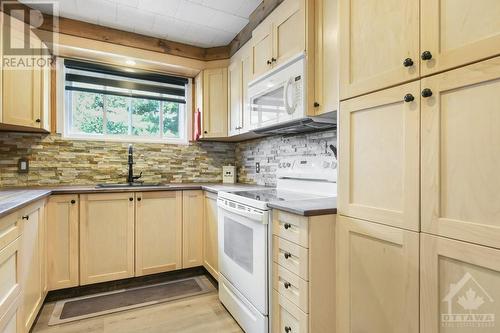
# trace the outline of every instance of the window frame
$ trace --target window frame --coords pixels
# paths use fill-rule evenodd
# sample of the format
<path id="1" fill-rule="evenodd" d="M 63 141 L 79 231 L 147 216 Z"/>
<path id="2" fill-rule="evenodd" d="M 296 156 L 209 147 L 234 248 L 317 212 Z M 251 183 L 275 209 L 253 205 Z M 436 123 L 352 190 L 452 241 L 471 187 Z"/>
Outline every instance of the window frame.
<path id="1" fill-rule="evenodd" d="M 68 93 L 65 88 L 66 84 L 66 75 L 67 71 L 64 65 L 64 58 L 58 58 L 57 64 L 58 76 L 57 92 L 59 94 L 57 111 L 58 125 L 57 131 L 61 134 L 63 139 L 71 140 L 92 141 L 119 142 L 144 143 L 156 143 L 185 145 L 189 144 L 189 126 L 192 120 L 189 111 L 192 106 L 192 79 L 188 77 L 188 82 L 185 87 L 186 91 L 186 103 L 179 103 L 179 124 L 179 138 L 163 136 L 163 122 L 164 117 L 163 106 L 164 101 L 160 101 L 160 137 L 126 135 L 94 134 L 88 134 L 76 133 L 71 131 L 72 108 L 72 98 L 68 98 Z M 103 112 L 104 121 L 103 128 L 104 132 L 106 128 L 105 118 L 106 120 L 106 112 Z"/>

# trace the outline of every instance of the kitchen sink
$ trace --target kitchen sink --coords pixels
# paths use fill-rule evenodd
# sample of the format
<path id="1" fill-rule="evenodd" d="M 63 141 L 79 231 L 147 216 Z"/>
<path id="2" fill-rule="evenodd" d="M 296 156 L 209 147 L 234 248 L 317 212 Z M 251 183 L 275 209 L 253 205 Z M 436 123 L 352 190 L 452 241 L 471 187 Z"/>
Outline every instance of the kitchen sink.
<path id="1" fill-rule="evenodd" d="M 98 184 L 97 183 L 96 188 L 124 188 L 145 187 L 154 187 L 163 186 L 167 186 L 169 185 L 164 185 L 160 183 L 142 183 L 138 182 L 136 183 L 108 183 Z"/>

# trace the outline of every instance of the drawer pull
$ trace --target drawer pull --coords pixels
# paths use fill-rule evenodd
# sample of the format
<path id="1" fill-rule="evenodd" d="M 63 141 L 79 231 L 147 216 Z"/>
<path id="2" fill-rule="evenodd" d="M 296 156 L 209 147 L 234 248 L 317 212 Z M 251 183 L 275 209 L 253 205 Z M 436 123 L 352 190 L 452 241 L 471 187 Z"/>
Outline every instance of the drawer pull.
<path id="1" fill-rule="evenodd" d="M 287 289 L 291 287 L 292 286 L 290 282 L 284 282 L 284 286 L 286 290 Z"/>
<path id="2" fill-rule="evenodd" d="M 291 258 L 292 255 L 290 253 L 286 252 L 284 254 L 284 258 L 287 259 Z"/>
<path id="3" fill-rule="evenodd" d="M 29 220 L 29 215 L 24 215 L 26 216 L 22 216 L 22 219 L 25 220 Z"/>
<path id="4" fill-rule="evenodd" d="M 292 332 L 292 331 L 291 327 L 287 326 L 285 328 L 285 332 L 288 333 Z"/>
<path id="5" fill-rule="evenodd" d="M 284 226 L 285 229 L 287 230 L 291 228 L 291 224 L 287 223 L 285 223 Z"/>

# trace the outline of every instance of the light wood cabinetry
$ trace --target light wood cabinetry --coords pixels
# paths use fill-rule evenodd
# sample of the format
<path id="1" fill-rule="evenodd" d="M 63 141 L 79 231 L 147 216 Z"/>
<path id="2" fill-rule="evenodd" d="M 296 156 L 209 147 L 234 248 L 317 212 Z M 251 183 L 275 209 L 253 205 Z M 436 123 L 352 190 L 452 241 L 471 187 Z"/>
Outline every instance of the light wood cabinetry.
<path id="1" fill-rule="evenodd" d="M 217 195 L 209 192 L 205 192 L 204 211 L 203 238 L 203 265 L 212 276 L 217 280 L 219 275 L 218 266 L 218 218 Z"/>
<path id="2" fill-rule="evenodd" d="M 485 59 L 500 54 L 500 2 L 495 0 L 489 0 L 474 2 L 467 0 L 448 1 L 438 0 L 421 0 L 421 52 L 429 51 L 432 59 L 422 61 L 422 75 L 431 74 Z"/>
<path id="3" fill-rule="evenodd" d="M 134 277 L 134 208 L 135 202 L 134 193 L 111 193 L 107 194 L 88 194 L 80 196 L 80 282 L 82 285 Z"/>
<path id="4" fill-rule="evenodd" d="M 422 80 L 422 89 L 430 89 L 432 96 L 422 99 L 422 206 L 421 210 L 423 231 L 433 234 L 493 247 L 500 248 L 500 179 L 497 172 L 500 168 L 499 152 L 500 132 L 500 114 L 498 107 L 500 101 L 500 57 L 492 59 L 434 76 Z"/>
<path id="5" fill-rule="evenodd" d="M 273 315 L 271 325 L 274 332 L 331 332 L 335 330 L 335 233 L 336 215 L 330 215 L 311 217 L 300 216 L 277 210 L 273 210 L 273 247 L 272 284 L 273 292 L 272 311 Z"/>
<path id="6" fill-rule="evenodd" d="M 21 219 L 24 221 L 23 233 L 21 238 L 20 253 L 20 258 L 19 263 L 21 266 L 20 279 L 22 291 L 21 295 L 20 314 L 18 318 L 18 323 L 19 327 L 22 332 L 28 332 L 33 324 L 43 303 L 46 293 L 46 261 L 45 220 L 45 202 L 40 202 L 30 206 L 22 211 Z"/>
<path id="7" fill-rule="evenodd" d="M 308 93 L 309 96 L 314 96 L 313 104 L 316 116 L 318 115 L 338 110 L 339 106 L 339 54 L 338 43 L 339 7 L 338 0 L 314 0 L 314 67 L 313 93 Z M 308 62 L 312 62 L 311 57 Z"/>
<path id="8" fill-rule="evenodd" d="M 500 309 L 496 302 L 500 297 L 500 250 L 425 234 L 421 235 L 421 290 L 420 294 L 421 332 L 431 333 L 472 332 L 498 332 L 495 322 L 500 315 Z"/>
<path id="9" fill-rule="evenodd" d="M 25 333 L 18 324 L 19 316 L 20 312 L 19 307 L 21 299 L 21 296 L 17 296 L 13 303 L 5 310 L 7 311 L 2 310 L 0 317 L 0 332 L 5 333 Z"/>
<path id="10" fill-rule="evenodd" d="M 198 106 L 202 113 L 202 138 L 220 138 L 227 137 L 228 133 L 228 73 L 227 68 L 217 68 L 213 69 L 207 69 L 203 71 L 202 78 L 203 82 L 200 83 L 201 77 L 196 80 L 198 82 L 197 89 L 198 93 L 202 95 L 201 101 L 203 105 Z M 201 92 L 199 91 L 199 87 L 201 87 Z"/>
<path id="11" fill-rule="evenodd" d="M 419 2 L 412 0 L 384 0 L 371 2 L 355 0 L 340 0 L 340 85 L 340 95 L 342 100 L 409 81 L 419 78 L 420 59 L 419 54 Z"/>
<path id="12" fill-rule="evenodd" d="M 182 268 L 187 268 L 201 266 L 203 265 L 203 239 L 204 209 L 204 203 L 205 199 L 203 191 L 184 191 L 182 202 L 183 207 L 182 228 L 183 238 L 182 243 L 183 253 Z"/>
<path id="13" fill-rule="evenodd" d="M 79 284 L 79 200 L 78 195 L 57 195 L 49 198 L 47 208 L 47 256 L 48 282 L 49 290 L 54 290 L 78 286 Z"/>
<path id="14" fill-rule="evenodd" d="M 419 333 L 419 233 L 339 216 L 337 226 L 337 333 L 360 332 L 382 333 L 393 332 Z"/>
<path id="15" fill-rule="evenodd" d="M 272 25 L 269 18 L 263 22 L 253 31 L 251 44 L 252 42 L 253 70 L 253 78 L 256 78 L 262 75 L 270 69 L 272 65 L 273 51 L 273 34 Z"/>
<path id="16" fill-rule="evenodd" d="M 420 82 L 414 82 L 346 101 L 341 103 L 340 120 L 340 154 L 339 177 L 339 210 L 340 214 L 416 231 L 420 231 L 419 214 L 419 180 L 420 118 Z"/>
<path id="17" fill-rule="evenodd" d="M 0 318 L 9 311 L 8 310 L 15 302 L 19 297 L 21 289 L 21 262 L 20 257 L 21 239 L 19 238 L 0 249 Z M 0 322 L 4 320 L 0 320 Z"/>
<path id="18" fill-rule="evenodd" d="M 182 191 L 169 191 L 167 192 L 145 192 L 136 194 L 137 202 L 135 224 L 136 239 L 135 246 L 135 275 L 138 276 L 169 271 L 182 268 Z"/>
<path id="19" fill-rule="evenodd" d="M 228 95 L 229 117 L 229 136 L 238 135 L 243 127 L 243 78 L 242 80 L 243 72 L 242 63 L 240 57 L 231 58 L 231 63 L 228 69 Z"/>

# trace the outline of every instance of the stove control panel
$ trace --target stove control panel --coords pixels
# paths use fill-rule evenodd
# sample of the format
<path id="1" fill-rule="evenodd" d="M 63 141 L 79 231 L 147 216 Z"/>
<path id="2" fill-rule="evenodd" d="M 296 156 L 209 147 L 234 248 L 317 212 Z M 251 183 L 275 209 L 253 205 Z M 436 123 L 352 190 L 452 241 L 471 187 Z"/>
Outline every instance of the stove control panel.
<path id="1" fill-rule="evenodd" d="M 294 179 L 308 179 L 335 182 L 337 181 L 337 161 L 334 156 L 312 156 L 308 157 L 284 159 L 278 163 L 277 177 L 283 179 L 283 178 Z"/>

